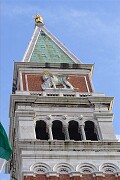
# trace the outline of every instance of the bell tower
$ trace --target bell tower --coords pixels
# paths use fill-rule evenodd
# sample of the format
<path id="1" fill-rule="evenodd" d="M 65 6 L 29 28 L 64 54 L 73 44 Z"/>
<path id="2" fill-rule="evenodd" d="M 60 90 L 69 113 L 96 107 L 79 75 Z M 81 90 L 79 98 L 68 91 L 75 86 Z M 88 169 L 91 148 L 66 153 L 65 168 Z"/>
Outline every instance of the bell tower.
<path id="1" fill-rule="evenodd" d="M 24 56 L 22 62 L 16 62 L 14 66 L 13 89 L 10 101 L 10 139 L 13 151 L 13 154 L 10 165 L 10 169 L 11 179 L 24 180 L 104 180 L 118 180 L 120 177 L 120 145 L 115 136 L 112 125 L 113 118 L 112 107 L 114 97 L 109 97 L 102 93 L 95 92 L 92 82 L 93 64 L 85 64 L 76 57 L 55 37 L 46 29 L 42 18 L 37 14 L 35 18 L 35 27 L 34 32 Z"/>

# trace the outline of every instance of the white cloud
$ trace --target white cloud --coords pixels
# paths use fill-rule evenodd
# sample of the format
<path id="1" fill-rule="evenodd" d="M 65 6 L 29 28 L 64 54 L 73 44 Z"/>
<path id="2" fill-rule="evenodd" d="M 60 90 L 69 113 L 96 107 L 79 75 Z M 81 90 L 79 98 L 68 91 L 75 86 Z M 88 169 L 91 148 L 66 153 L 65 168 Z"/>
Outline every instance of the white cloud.
<path id="1" fill-rule="evenodd" d="M 111 19 L 113 18 L 111 14 L 103 12 L 100 13 L 102 14 L 95 12 L 97 11 L 91 12 L 93 11 L 80 11 L 73 9 L 70 10 L 70 11 L 65 14 L 65 16 L 69 22 L 75 25 L 79 28 L 79 26 L 84 26 L 88 31 L 92 29 L 93 33 L 97 31 L 95 30 L 98 29 L 98 32 L 105 32 L 107 33 L 114 32 L 114 33 L 118 31 L 120 27 L 120 23 L 118 19 L 116 18 L 113 22 Z M 107 22 L 106 20 L 107 18 Z"/>
<path id="2" fill-rule="evenodd" d="M 56 6 L 56 8 L 50 8 L 49 6 L 45 8 L 43 8 L 44 6 L 31 3 L 19 4 L 17 5 L 16 3 L 12 4 L 8 3 L 1 3 L 1 7 L 2 15 L 14 18 L 18 18 L 18 16 L 21 16 L 26 17 L 24 16 L 34 15 L 38 12 L 40 12 L 43 17 L 43 14 L 46 18 L 52 20 L 51 23 L 55 23 L 54 24 L 63 22 L 75 29 L 78 28 L 83 28 L 87 30 L 85 31 L 90 31 L 94 33 L 96 32 L 96 29 L 98 29 L 98 31 L 103 31 L 108 33 L 108 29 L 110 34 L 110 32 L 118 32 L 120 25 L 119 18 L 112 20 L 112 15 L 107 12 L 105 12 L 101 10 L 101 12 L 86 10 L 79 10 L 70 6 L 69 10 L 67 6 L 62 7 L 64 6 Z M 106 20 L 107 18 L 107 22 Z"/>
<path id="3" fill-rule="evenodd" d="M 116 135 L 116 137 L 120 143 L 120 134 L 118 135 Z"/>
<path id="4" fill-rule="evenodd" d="M 26 6 L 20 5 L 22 6 L 17 5 L 13 5 L 8 3 L 3 3 L 1 7 L 1 12 L 3 16 L 12 17 L 14 17 L 20 15 L 24 16 L 25 14 L 25 16 L 30 14 L 36 12 L 37 8 L 37 6 L 32 6 L 28 5 L 26 9 Z"/>

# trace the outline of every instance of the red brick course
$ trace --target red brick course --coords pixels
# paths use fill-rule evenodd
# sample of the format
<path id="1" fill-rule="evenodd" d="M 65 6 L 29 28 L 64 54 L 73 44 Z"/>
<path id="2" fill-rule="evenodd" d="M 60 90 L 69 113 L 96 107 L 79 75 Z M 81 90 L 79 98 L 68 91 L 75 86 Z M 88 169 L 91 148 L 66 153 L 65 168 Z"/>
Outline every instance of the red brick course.
<path id="1" fill-rule="evenodd" d="M 36 177 L 30 176 L 26 176 L 25 175 L 24 180 L 48 180 L 46 176 L 47 175 L 41 174 L 39 175 L 34 176 Z"/>
<path id="2" fill-rule="evenodd" d="M 83 174 L 83 180 L 94 180 L 94 179 L 93 175 L 89 174 L 85 174 L 84 176 Z"/>
<path id="3" fill-rule="evenodd" d="M 104 179 L 102 180 L 119 180 L 120 177 L 115 177 L 115 175 L 109 174 L 110 175 L 105 175 Z"/>
<path id="4" fill-rule="evenodd" d="M 75 177 L 70 177 L 70 180 L 82 180 L 80 176 L 73 176 Z"/>
<path id="5" fill-rule="evenodd" d="M 46 178 L 48 179 L 46 180 L 59 180 L 59 177 L 51 176 Z"/>
<path id="6" fill-rule="evenodd" d="M 59 180 L 70 180 L 70 176 L 66 174 L 60 174 L 59 176 Z"/>
<path id="7" fill-rule="evenodd" d="M 94 180 L 104 180 L 105 177 L 101 176 L 96 177 L 98 176 L 94 177 Z"/>
<path id="8" fill-rule="evenodd" d="M 105 175 L 103 178 L 102 176 L 98 177 L 94 177 L 90 174 L 86 174 L 81 177 L 79 176 L 70 177 L 69 175 L 65 174 L 60 174 L 59 177 L 54 176 L 46 177 L 47 176 L 40 174 L 42 175 L 36 175 L 36 177 L 29 176 L 25 176 L 24 179 L 25 180 L 120 180 L 120 175 L 119 177 L 115 177 L 115 175 L 111 175 L 111 174 L 109 175 Z"/>

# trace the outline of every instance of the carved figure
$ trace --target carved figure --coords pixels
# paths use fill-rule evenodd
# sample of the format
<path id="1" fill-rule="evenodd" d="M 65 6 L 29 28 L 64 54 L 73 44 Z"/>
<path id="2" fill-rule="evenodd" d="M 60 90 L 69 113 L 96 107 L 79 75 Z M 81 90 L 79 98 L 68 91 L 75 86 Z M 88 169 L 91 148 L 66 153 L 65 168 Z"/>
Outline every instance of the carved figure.
<path id="1" fill-rule="evenodd" d="M 41 85 L 43 90 L 50 88 L 52 88 L 56 89 L 57 88 L 58 90 L 57 85 L 62 85 L 64 89 L 69 89 L 73 90 L 75 88 L 70 84 L 71 83 L 67 81 L 67 78 L 69 77 L 65 76 L 57 75 L 52 75 L 52 74 L 48 72 L 44 72 L 42 77 L 43 81 L 44 81 L 42 85 Z"/>

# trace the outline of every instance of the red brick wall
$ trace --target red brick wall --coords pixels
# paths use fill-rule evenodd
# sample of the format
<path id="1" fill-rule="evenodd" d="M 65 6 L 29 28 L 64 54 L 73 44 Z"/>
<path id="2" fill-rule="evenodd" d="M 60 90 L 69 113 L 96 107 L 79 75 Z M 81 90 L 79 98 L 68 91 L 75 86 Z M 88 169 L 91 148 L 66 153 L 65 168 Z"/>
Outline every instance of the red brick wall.
<path id="1" fill-rule="evenodd" d="M 88 92 L 84 76 L 86 76 L 86 78 L 90 92 L 92 92 L 92 88 L 88 75 L 78 75 L 80 74 L 76 75 L 76 74 L 74 75 L 69 75 L 68 77 L 68 81 L 72 84 L 75 89 L 74 91 L 77 92 Z M 30 91 L 42 91 L 41 84 L 43 83 L 42 78 L 42 74 L 27 74 L 23 73 L 22 75 L 23 83 L 23 90 L 27 91 L 26 90 L 26 82 L 25 75 L 27 75 L 28 85 L 29 92 Z"/>
<path id="2" fill-rule="evenodd" d="M 43 83 L 42 78 L 40 75 L 27 75 L 28 83 L 28 89 L 31 91 L 42 91 L 41 84 Z"/>
<path id="3" fill-rule="evenodd" d="M 89 174 L 85 174 L 84 176 L 83 174 L 83 180 L 93 180 L 93 175 Z"/>
<path id="4" fill-rule="evenodd" d="M 85 80 L 84 76 L 76 75 L 72 76 L 74 75 L 70 75 L 68 80 L 73 86 L 75 88 L 75 92 L 88 92 L 87 89 Z"/>
<path id="5" fill-rule="evenodd" d="M 101 176 L 99 177 L 94 177 L 94 180 L 103 180 L 105 178 Z"/>
<path id="6" fill-rule="evenodd" d="M 33 180 L 33 177 L 31 176 L 24 176 L 24 180 Z"/>
<path id="7" fill-rule="evenodd" d="M 51 176 L 52 177 L 47 177 L 47 180 L 59 180 L 59 177 Z"/>
<path id="8" fill-rule="evenodd" d="M 70 180 L 83 180 L 82 177 L 78 176 L 73 176 L 75 177 L 70 177 Z"/>
<path id="9" fill-rule="evenodd" d="M 63 174 L 59 175 L 59 177 L 52 176 L 50 177 L 45 177 L 47 176 L 40 174 L 42 175 L 36 175 L 36 177 L 29 176 L 25 176 L 24 179 L 25 180 L 120 180 L 120 177 L 115 177 L 115 175 L 105 175 L 105 177 L 94 177 L 90 174 L 83 175 L 81 178 L 80 176 L 70 177 L 69 175 Z"/>
<path id="10" fill-rule="evenodd" d="M 115 177 L 115 176 L 111 174 L 109 175 L 105 175 L 104 180 L 120 180 L 120 177 Z"/>
<path id="11" fill-rule="evenodd" d="M 26 176 L 25 175 L 24 180 L 48 180 L 46 176 L 47 175 L 39 174 L 41 175 L 36 175 L 36 177 L 30 176 Z"/>
<path id="12" fill-rule="evenodd" d="M 70 180 L 70 176 L 66 174 L 60 174 L 59 176 L 59 180 Z"/>

